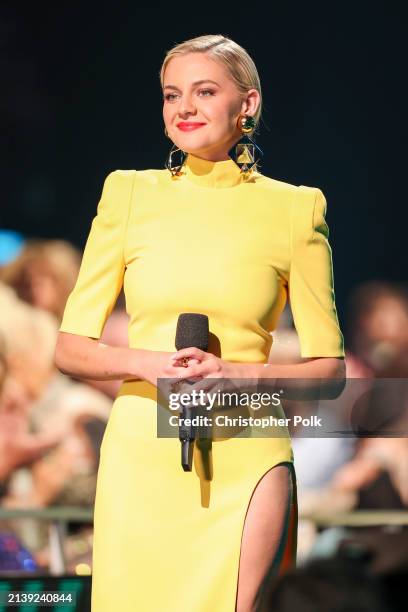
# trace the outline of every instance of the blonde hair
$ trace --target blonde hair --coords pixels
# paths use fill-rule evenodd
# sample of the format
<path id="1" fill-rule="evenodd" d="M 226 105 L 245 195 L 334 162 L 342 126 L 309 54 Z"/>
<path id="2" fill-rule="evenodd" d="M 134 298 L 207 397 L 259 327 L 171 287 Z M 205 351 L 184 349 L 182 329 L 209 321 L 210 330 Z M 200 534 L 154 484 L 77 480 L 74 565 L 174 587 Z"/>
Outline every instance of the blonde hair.
<path id="1" fill-rule="evenodd" d="M 48 368 L 52 367 L 58 328 L 58 321 L 52 314 L 35 307 L 19 299 L 14 290 L 0 281 L 0 324 L 1 350 L 5 355 L 16 354 L 32 360 L 32 362 Z"/>
<path id="2" fill-rule="evenodd" d="M 164 87 L 164 76 L 165 70 L 170 60 L 177 56 L 189 53 L 204 53 L 208 54 L 210 58 L 220 63 L 227 69 L 230 76 L 240 93 L 244 94 L 251 89 L 255 89 L 259 92 L 260 98 L 260 103 L 254 117 L 257 126 L 261 118 L 262 106 L 262 96 L 260 80 L 258 72 L 254 62 L 246 50 L 232 40 L 222 35 L 218 34 L 216 35 L 203 35 L 183 42 L 178 44 L 167 52 L 160 70 L 160 80 L 162 88 Z"/>
<path id="3" fill-rule="evenodd" d="M 30 298 L 24 295 L 25 276 L 30 274 L 30 267 L 33 263 L 39 266 L 43 272 L 47 271 L 53 278 L 58 290 L 59 299 L 52 313 L 61 319 L 66 300 L 76 281 L 81 261 L 80 252 L 71 244 L 62 240 L 30 239 L 25 245 L 18 257 L 0 270 L 0 280 L 13 288 L 17 293 L 19 297 L 30 302 Z"/>

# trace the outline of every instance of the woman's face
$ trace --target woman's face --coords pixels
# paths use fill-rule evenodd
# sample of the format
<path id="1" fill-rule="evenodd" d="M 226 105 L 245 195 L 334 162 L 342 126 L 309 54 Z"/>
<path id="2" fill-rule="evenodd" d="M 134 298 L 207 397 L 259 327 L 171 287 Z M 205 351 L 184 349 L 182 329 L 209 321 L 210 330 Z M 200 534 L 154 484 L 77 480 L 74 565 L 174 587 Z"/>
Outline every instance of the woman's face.
<path id="1" fill-rule="evenodd" d="M 58 307 L 61 301 L 59 283 L 48 264 L 34 259 L 26 265 L 22 277 L 18 293 L 22 299 L 33 305 L 56 314 L 58 313 Z"/>
<path id="2" fill-rule="evenodd" d="M 254 115 L 259 104 L 260 98 L 258 91 L 252 88 L 244 95 L 240 93 L 223 65 L 215 61 L 205 54 L 196 52 L 174 57 L 168 63 L 164 74 L 163 91 L 164 100 L 163 117 L 169 138 L 182 150 L 202 158 L 214 161 L 228 159 L 228 152 L 241 136 L 241 132 L 237 125 L 238 117 L 243 114 Z"/>
<path id="3" fill-rule="evenodd" d="M 407 367 L 408 363 L 407 355 L 408 351 L 408 318 L 406 306 L 401 300 L 393 296 L 393 295 L 377 297 L 371 311 L 367 314 L 363 314 L 358 324 L 358 332 L 356 336 L 358 350 L 365 360 L 378 373 L 383 368 L 395 365 Z"/>

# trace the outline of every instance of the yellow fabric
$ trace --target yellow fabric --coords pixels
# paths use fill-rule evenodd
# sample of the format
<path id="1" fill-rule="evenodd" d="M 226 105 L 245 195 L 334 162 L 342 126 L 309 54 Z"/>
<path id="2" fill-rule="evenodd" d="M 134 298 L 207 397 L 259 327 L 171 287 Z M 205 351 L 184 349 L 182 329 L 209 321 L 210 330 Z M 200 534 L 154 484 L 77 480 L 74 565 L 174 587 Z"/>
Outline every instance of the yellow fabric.
<path id="1" fill-rule="evenodd" d="M 343 337 L 339 328 L 334 298 L 332 262 L 325 217 L 326 201 L 320 189 L 289 184 L 255 173 L 246 179 L 232 160 L 209 162 L 189 154 L 180 177 L 172 178 L 168 170 L 116 171 L 108 175 L 87 242 L 77 283 L 67 302 L 60 331 L 99 338 L 123 283 L 129 316 L 129 346 L 153 350 L 173 351 L 178 314 L 185 312 L 207 313 L 214 342 L 209 349 L 228 361 L 265 363 L 271 347 L 271 332 L 276 326 L 289 294 L 303 357 L 344 357 Z M 156 438 L 156 389 L 149 382 L 125 380 L 115 401 L 103 439 L 95 504 L 92 612 L 135 612 L 234 612 L 241 537 L 246 511 L 256 483 L 270 468 L 283 461 L 294 462 L 289 436 L 269 438 L 228 438 L 212 442 L 213 479 L 206 480 L 203 454 L 197 444 L 194 451 L 194 471 L 188 474 L 181 469 L 179 440 Z"/>

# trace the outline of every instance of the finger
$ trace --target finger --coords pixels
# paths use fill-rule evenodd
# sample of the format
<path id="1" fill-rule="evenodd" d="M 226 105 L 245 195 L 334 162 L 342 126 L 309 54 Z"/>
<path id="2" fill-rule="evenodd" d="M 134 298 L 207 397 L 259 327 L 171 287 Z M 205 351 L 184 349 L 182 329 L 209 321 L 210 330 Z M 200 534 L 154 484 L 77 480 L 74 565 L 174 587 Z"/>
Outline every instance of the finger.
<path id="1" fill-rule="evenodd" d="M 200 360 L 205 359 L 206 353 L 200 349 L 196 347 L 186 347 L 188 348 L 181 349 L 175 353 L 171 356 L 171 360 L 179 360 L 183 358 L 194 358 Z"/>
<path id="2" fill-rule="evenodd" d="M 174 372 L 174 376 L 179 379 L 200 378 L 203 376 L 204 371 L 203 364 L 199 362 L 200 363 L 194 363 L 183 368 L 171 367 L 170 371 Z"/>
<path id="3" fill-rule="evenodd" d="M 176 367 L 182 367 L 184 368 L 189 366 L 187 365 L 191 365 L 201 363 L 199 359 L 183 357 L 179 360 L 175 361 L 176 360 L 170 360 L 170 365 Z"/>

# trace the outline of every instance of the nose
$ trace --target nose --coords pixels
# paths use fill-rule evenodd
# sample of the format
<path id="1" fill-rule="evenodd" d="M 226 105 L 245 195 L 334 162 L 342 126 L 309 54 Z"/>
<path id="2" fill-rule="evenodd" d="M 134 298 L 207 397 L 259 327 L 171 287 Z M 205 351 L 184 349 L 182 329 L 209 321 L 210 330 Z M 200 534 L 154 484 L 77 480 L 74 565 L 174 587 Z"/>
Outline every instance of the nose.
<path id="1" fill-rule="evenodd" d="M 192 101 L 191 96 L 184 96 L 180 99 L 180 103 L 178 111 L 180 117 L 184 118 L 190 115 L 192 115 L 196 114 L 196 108 Z"/>

